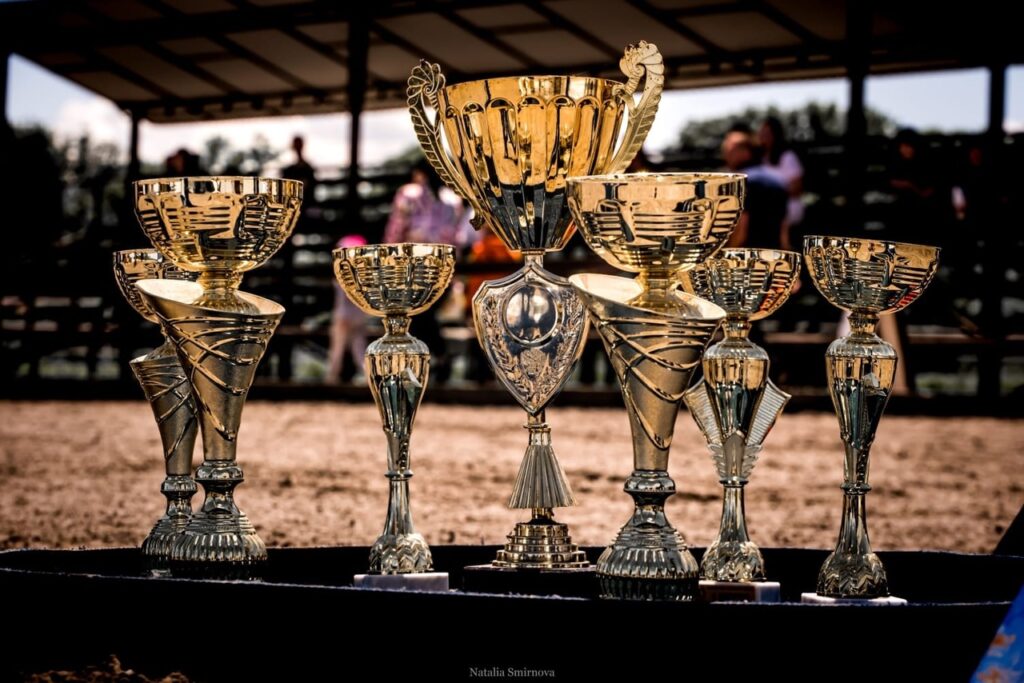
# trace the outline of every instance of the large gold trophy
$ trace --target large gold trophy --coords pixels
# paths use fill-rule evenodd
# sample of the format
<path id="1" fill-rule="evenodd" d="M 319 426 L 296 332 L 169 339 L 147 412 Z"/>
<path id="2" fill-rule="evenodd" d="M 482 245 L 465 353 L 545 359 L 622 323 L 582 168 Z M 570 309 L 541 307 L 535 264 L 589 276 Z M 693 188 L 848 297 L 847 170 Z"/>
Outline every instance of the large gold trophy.
<path id="1" fill-rule="evenodd" d="M 698 566 L 680 534 L 669 524 L 664 511 L 665 500 L 676 491 L 667 469 L 676 416 L 693 371 L 725 313 L 718 305 L 678 290 L 682 271 L 695 267 L 723 246 L 739 219 L 743 206 L 745 176 L 729 174 L 636 174 L 577 178 L 569 180 L 569 207 L 589 246 L 610 264 L 638 275 L 636 279 L 592 274 L 573 275 L 570 280 L 586 304 L 621 385 L 633 437 L 634 469 L 623 489 L 634 498 L 635 512 L 596 565 L 602 597 L 656 600 L 691 600 L 697 592 Z"/>
<path id="2" fill-rule="evenodd" d="M 507 278 L 486 282 L 473 299 L 477 337 L 497 377 L 526 411 L 529 442 L 508 507 L 531 510 L 530 522 L 518 523 L 492 565 L 512 569 L 573 569 L 587 566 L 585 556 L 571 540 L 567 526 L 554 521 L 554 509 L 576 504 L 571 489 L 553 451 L 545 411 L 569 377 L 585 343 L 588 330 L 584 306 L 566 280 L 543 269 L 544 253 L 562 249 L 574 231 L 566 201 L 566 179 L 575 176 L 624 170 L 638 152 L 653 122 L 663 86 L 663 60 L 655 45 L 642 42 L 627 49 L 620 65 L 628 80 L 624 83 L 583 76 L 530 76 L 489 79 L 447 86 L 438 66 L 424 62 L 414 68 L 408 83 L 408 107 L 421 147 L 441 178 L 475 210 L 474 225 L 492 229 L 510 250 L 523 251 L 525 265 Z M 620 147 L 614 149 L 625 113 L 630 113 Z M 642 80 L 645 85 L 638 102 L 633 99 Z M 449 156 L 442 141 L 442 129 L 451 151 Z M 432 121 L 426 110 L 429 105 L 437 114 Z"/>
<path id="3" fill-rule="evenodd" d="M 704 554 L 701 562 L 702 594 L 705 599 L 747 599 L 776 602 L 780 596 L 779 583 L 765 581 L 764 560 L 756 544 L 751 541 L 747 531 L 744 507 L 744 490 L 765 438 L 791 396 L 778 389 L 768 377 L 769 357 L 765 350 L 748 339 L 752 321 L 766 318 L 787 300 L 800 271 L 800 255 L 794 252 L 763 249 L 727 249 L 682 276 L 684 290 L 715 303 L 726 311 L 723 340 L 709 347 L 702 358 L 703 378 L 683 396 L 688 408 L 708 442 L 724 492 L 721 522 L 717 537 Z"/>
<path id="4" fill-rule="evenodd" d="M 298 217 L 302 196 L 302 183 L 287 180 L 246 177 L 192 177 L 148 180 L 135 182 L 136 213 L 145 233 L 164 258 L 186 271 L 199 273 L 197 283 L 174 280 L 140 280 L 135 284 L 173 344 L 191 385 L 203 439 L 204 460 L 194 475 L 207 494 L 201 509 L 195 512 L 171 549 L 170 567 L 173 573 L 241 577 L 254 576 L 267 558 L 266 548 L 249 519 L 236 506 L 232 493 L 244 476 L 236 461 L 237 439 L 244 403 L 257 366 L 285 310 L 278 303 L 237 290 L 243 273 L 267 261 L 289 237 Z"/>
<path id="5" fill-rule="evenodd" d="M 894 348 L 874 333 L 880 315 L 899 311 L 917 299 L 932 280 L 937 267 L 939 248 L 929 246 L 855 238 L 808 236 L 804 242 L 805 263 L 817 288 L 830 303 L 849 312 L 850 334 L 833 342 L 825 353 L 828 387 L 839 420 L 840 434 L 845 446 L 843 515 L 837 545 L 819 572 L 816 593 L 803 594 L 804 602 L 832 602 L 838 599 L 864 599 L 898 604 L 906 601 L 889 596 L 886 573 L 878 556 L 871 550 L 866 521 L 869 451 L 892 389 L 898 360 Z"/>
<path id="6" fill-rule="evenodd" d="M 192 514 L 191 500 L 198 488 L 192 476 L 192 457 L 199 426 L 189 381 L 178 359 L 174 346 L 165 335 L 163 344 L 146 354 L 130 361 L 130 366 L 150 405 L 160 433 L 165 463 L 165 477 L 160 490 L 166 499 L 166 511 L 141 544 L 142 554 L 152 570 L 158 573 L 167 572 L 173 544 L 184 529 Z M 135 282 L 144 279 L 194 280 L 196 275 L 180 269 L 164 259 L 156 249 L 134 249 L 114 252 L 113 269 L 119 289 L 132 307 L 149 322 L 158 323 L 157 317 L 135 286 Z"/>
<path id="7" fill-rule="evenodd" d="M 388 509 L 383 532 L 370 549 L 370 574 L 356 576 L 356 585 L 383 588 L 413 588 L 419 590 L 448 590 L 447 573 L 434 573 L 430 550 L 423 536 L 415 532 L 410 505 L 409 482 L 412 476 L 409 445 L 415 415 L 428 382 L 430 349 L 423 342 L 408 333 L 412 316 L 424 312 L 440 298 L 450 282 L 454 269 L 454 248 L 448 245 L 403 243 L 342 248 L 333 252 L 336 277 L 350 299 L 366 313 L 383 318 L 385 335 L 368 346 L 365 359 L 366 374 L 373 397 L 380 412 L 386 439 L 389 488 Z"/>

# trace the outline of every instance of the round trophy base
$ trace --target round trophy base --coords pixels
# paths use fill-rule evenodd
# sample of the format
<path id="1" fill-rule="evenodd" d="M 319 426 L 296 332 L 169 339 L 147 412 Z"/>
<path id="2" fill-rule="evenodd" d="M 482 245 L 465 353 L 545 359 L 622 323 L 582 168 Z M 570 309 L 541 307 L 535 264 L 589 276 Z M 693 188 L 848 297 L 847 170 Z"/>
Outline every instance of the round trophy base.
<path id="1" fill-rule="evenodd" d="M 708 581 L 723 582 L 744 582 L 761 581 L 765 580 L 764 561 L 758 546 L 751 541 L 716 541 L 707 550 L 702 558 L 700 574 L 701 578 Z"/>
<path id="2" fill-rule="evenodd" d="M 492 567 L 506 569 L 578 569 L 590 566 L 584 553 L 572 542 L 567 525 L 553 522 L 541 523 L 532 522 L 518 523 L 508 537 L 504 548 L 498 551 L 496 558 L 492 563 Z"/>
<path id="3" fill-rule="evenodd" d="M 698 596 L 699 565 L 676 531 L 670 527 L 656 528 L 636 528 L 628 525 L 620 533 L 615 543 L 604 551 L 596 564 L 601 598 L 659 601 L 692 601 Z"/>
<path id="4" fill-rule="evenodd" d="M 154 569 L 166 569 L 171 557 L 173 547 L 186 528 L 191 516 L 190 514 L 174 515 L 165 514 L 155 525 L 149 534 L 143 541 L 141 547 L 142 554 L 147 565 Z"/>
<path id="5" fill-rule="evenodd" d="M 240 512 L 229 516 L 207 514 L 201 511 L 193 515 L 186 528 L 179 536 L 173 545 L 170 558 L 170 569 L 175 576 L 240 579 L 257 578 L 267 559 L 266 546 L 245 514 Z"/>
<path id="6" fill-rule="evenodd" d="M 404 534 L 384 534 L 378 538 L 371 548 L 369 564 L 369 574 L 396 575 L 414 574 L 430 572 L 433 568 L 432 556 L 428 544 L 420 533 L 406 533 Z"/>
<path id="7" fill-rule="evenodd" d="M 888 597 L 889 593 L 886 573 L 879 557 L 874 552 L 858 553 L 833 552 L 827 558 L 818 575 L 816 595 L 833 598 L 871 599 Z"/>

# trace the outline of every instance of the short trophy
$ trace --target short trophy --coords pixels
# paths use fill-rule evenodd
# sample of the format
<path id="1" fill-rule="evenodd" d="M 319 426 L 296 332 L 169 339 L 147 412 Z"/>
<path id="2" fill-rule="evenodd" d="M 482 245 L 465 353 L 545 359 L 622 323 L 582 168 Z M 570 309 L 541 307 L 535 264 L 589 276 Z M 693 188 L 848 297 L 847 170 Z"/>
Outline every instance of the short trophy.
<path id="1" fill-rule="evenodd" d="M 721 521 L 718 535 L 701 560 L 701 594 L 704 601 L 737 600 L 771 602 L 780 600 L 780 584 L 766 580 L 763 556 L 747 532 L 744 504 L 744 490 L 765 438 L 791 396 L 778 389 L 768 377 L 769 359 L 767 352 L 748 338 L 752 322 L 768 317 L 787 300 L 800 271 L 800 255 L 794 252 L 762 249 L 727 249 L 682 275 L 683 290 L 718 304 L 726 313 L 723 340 L 710 346 L 703 355 L 703 379 L 685 393 L 684 401 L 708 443 L 724 491 Z"/>
<path id="2" fill-rule="evenodd" d="M 430 351 L 426 344 L 408 333 L 412 316 L 424 312 L 439 299 L 449 285 L 454 269 L 454 248 L 450 245 L 401 243 L 343 248 L 333 252 L 336 277 L 349 298 L 366 313 L 383 318 L 385 335 L 370 344 L 365 355 L 366 376 L 374 399 L 380 412 L 386 439 L 389 488 L 388 508 L 383 532 L 370 549 L 369 573 L 355 576 L 355 585 L 374 588 L 448 591 L 448 573 L 433 572 L 432 556 L 427 541 L 414 529 L 408 484 L 412 476 L 409 445 L 415 415 L 428 382 Z"/>
<path id="3" fill-rule="evenodd" d="M 577 570 L 589 566 L 584 553 L 572 542 L 567 525 L 555 521 L 554 509 L 577 504 L 555 452 L 544 412 L 568 379 L 588 337 L 585 308 L 567 281 L 543 268 L 544 253 L 562 250 L 574 232 L 566 201 L 566 179 L 574 176 L 623 171 L 640 149 L 656 114 L 664 79 L 663 58 L 654 45 L 642 42 L 627 49 L 619 65 L 627 79 L 624 83 L 586 76 L 531 76 L 498 78 L 447 85 L 438 65 L 425 62 L 414 68 L 408 82 L 408 107 L 420 144 L 441 179 L 475 210 L 474 225 L 489 227 L 510 250 L 523 252 L 525 266 L 506 278 L 486 282 L 473 299 L 476 334 L 497 378 L 526 411 L 529 441 L 508 506 L 531 511 L 531 520 L 517 524 L 491 565 L 502 570 Z M 627 112 L 628 120 L 618 149 L 614 148 Z M 645 85 L 638 101 L 633 100 L 642 81 Z M 434 120 L 428 116 L 427 106 L 435 110 Z"/>
<path id="4" fill-rule="evenodd" d="M 830 303 L 849 312 L 850 334 L 831 343 L 825 355 L 828 387 L 839 421 L 841 438 L 845 445 L 843 514 L 836 549 L 827 558 L 818 575 L 816 593 L 803 593 L 802 601 L 824 603 L 853 599 L 889 604 L 905 604 L 905 600 L 890 596 L 886 572 L 878 556 L 871 550 L 866 521 L 869 451 L 892 389 L 898 359 L 893 347 L 874 333 L 880 316 L 901 310 L 916 300 L 929 284 L 938 266 L 938 247 L 856 238 L 809 236 L 804 240 L 804 256 L 809 273 L 819 291 Z"/>
<path id="5" fill-rule="evenodd" d="M 165 465 L 165 477 L 160 490 L 166 499 L 166 511 L 143 541 L 141 547 L 146 566 L 159 576 L 169 574 L 170 548 L 184 529 L 192 514 L 191 500 L 198 488 L 192 477 L 192 457 L 198 429 L 198 423 L 189 381 L 179 361 L 173 344 L 165 336 L 163 344 L 146 354 L 130 361 L 129 365 L 149 402 L 160 433 Z M 135 287 L 135 282 L 142 279 L 164 279 L 193 280 L 196 275 L 182 270 L 167 261 L 154 249 L 135 249 L 114 252 L 113 269 L 118 287 L 132 308 L 150 322 L 157 323 L 156 315 Z"/>
<path id="6" fill-rule="evenodd" d="M 634 469 L 623 489 L 634 498 L 635 512 L 596 564 L 602 598 L 687 601 L 695 598 L 698 588 L 698 566 L 681 535 L 669 524 L 664 511 L 665 500 L 676 492 L 667 470 L 676 417 L 692 373 L 725 314 L 718 305 L 679 290 L 681 272 L 696 266 L 722 247 L 736 225 L 743 207 L 745 176 L 732 174 L 679 174 L 593 175 L 569 180 L 569 207 L 589 246 L 610 264 L 638 275 L 635 279 L 593 274 L 576 274 L 569 279 L 584 300 L 620 383 L 633 437 Z"/>
<path id="7" fill-rule="evenodd" d="M 135 284 L 172 343 L 191 386 L 203 439 L 204 460 L 194 475 L 206 494 L 202 507 L 195 512 L 172 547 L 170 566 L 175 575 L 215 576 L 221 578 L 252 578 L 258 576 L 267 557 L 266 546 L 245 514 L 238 509 L 233 498 L 234 488 L 243 481 L 243 473 L 235 458 L 242 410 L 258 364 L 285 310 L 278 303 L 238 290 L 243 273 L 261 265 L 285 243 L 296 224 L 302 197 L 301 182 L 251 177 L 185 177 L 147 180 L 135 182 L 135 210 L 143 230 L 164 258 L 184 270 L 198 274 L 197 283 L 175 280 L 140 280 Z"/>

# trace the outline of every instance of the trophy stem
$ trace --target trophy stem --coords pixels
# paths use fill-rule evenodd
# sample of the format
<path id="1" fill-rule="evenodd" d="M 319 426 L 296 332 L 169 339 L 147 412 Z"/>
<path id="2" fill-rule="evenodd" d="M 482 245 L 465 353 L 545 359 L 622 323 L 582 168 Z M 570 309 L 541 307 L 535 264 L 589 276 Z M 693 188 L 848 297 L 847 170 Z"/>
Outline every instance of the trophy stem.
<path id="1" fill-rule="evenodd" d="M 161 492 L 167 500 L 165 514 L 159 519 L 142 544 L 142 555 L 153 570 L 161 573 L 166 571 L 173 544 L 185 528 L 192 515 L 191 499 L 197 490 L 197 485 L 190 475 L 193 453 L 198 427 L 189 381 L 179 361 L 172 343 L 165 337 L 164 343 L 146 355 L 131 361 L 130 367 L 148 399 L 160 432 L 164 455 L 166 477 L 161 486 Z"/>
<path id="2" fill-rule="evenodd" d="M 197 281 L 203 288 L 202 296 L 193 304 L 204 308 L 216 310 L 233 311 L 243 313 L 258 313 L 258 307 L 238 296 L 238 291 L 242 278 L 242 272 L 228 270 L 208 270 L 199 274 Z"/>
<path id="3" fill-rule="evenodd" d="M 868 481 L 870 449 L 894 382 L 897 359 L 894 348 L 873 332 L 879 317 L 875 314 L 854 312 L 850 317 L 852 334 L 832 343 L 826 354 L 826 366 L 830 392 L 840 425 L 840 433 L 845 446 L 843 516 L 836 549 L 827 559 L 819 572 L 817 594 L 829 597 L 869 599 L 888 596 L 888 588 L 885 570 L 878 556 L 871 551 L 867 530 L 865 497 L 870 488 Z"/>
<path id="4" fill-rule="evenodd" d="M 427 383 L 429 372 L 429 350 L 423 342 L 408 334 L 411 318 L 403 313 L 384 316 L 385 335 L 371 344 L 367 349 L 365 364 L 370 387 L 381 416 L 387 444 L 387 477 L 389 481 L 389 502 L 383 531 L 370 550 L 370 574 L 407 574 L 429 572 L 432 568 L 432 557 L 426 540 L 415 531 L 411 514 L 409 481 L 412 477 L 409 446 L 415 415 Z"/>
<path id="5" fill-rule="evenodd" d="M 744 498 L 745 482 L 738 484 L 723 482 L 724 490 L 722 516 L 718 535 L 703 556 L 701 564 L 701 577 L 706 580 L 729 582 L 742 582 L 761 581 L 765 579 L 764 560 L 757 545 L 751 541 L 746 527 Z"/>
<path id="6" fill-rule="evenodd" d="M 678 308 L 679 303 L 672 293 L 679 286 L 679 281 L 675 271 L 661 268 L 648 268 L 640 271 L 635 278 L 642 289 L 640 294 L 634 299 L 628 302 L 628 305 L 654 310 L 669 310 Z"/>

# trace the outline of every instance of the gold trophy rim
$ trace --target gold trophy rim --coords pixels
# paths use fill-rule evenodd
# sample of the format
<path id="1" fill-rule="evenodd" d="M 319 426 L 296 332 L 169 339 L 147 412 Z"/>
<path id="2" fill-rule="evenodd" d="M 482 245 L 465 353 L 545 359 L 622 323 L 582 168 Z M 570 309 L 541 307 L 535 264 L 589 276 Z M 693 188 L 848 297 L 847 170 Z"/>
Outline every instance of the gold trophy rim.
<path id="1" fill-rule="evenodd" d="M 183 280 L 149 278 L 136 281 L 135 286 L 148 295 L 191 306 L 195 306 L 216 316 L 224 315 L 234 317 L 253 317 L 282 316 L 285 311 L 284 306 L 272 300 L 244 291 L 234 292 L 238 297 L 256 309 L 252 311 L 225 311 L 218 309 L 205 307 L 200 303 L 193 303 L 201 298 L 205 291 L 199 283 L 193 280 Z"/>
<path id="2" fill-rule="evenodd" d="M 629 302 L 644 290 L 638 279 L 600 273 L 575 273 L 568 278 L 570 283 L 579 290 L 605 303 L 618 307 L 648 314 L 654 312 L 664 315 L 664 311 L 655 311 Z M 683 305 L 696 308 L 699 315 L 666 315 L 670 319 L 688 322 L 718 322 L 725 319 L 728 314 L 722 307 L 712 301 L 678 289 L 673 289 L 668 295 L 680 301 Z M 615 295 L 610 295 L 611 287 L 627 288 L 635 291 L 622 291 Z M 608 285 L 607 289 L 594 285 Z M 587 281 L 596 281 L 589 287 Z"/>
<path id="3" fill-rule="evenodd" d="M 497 84 L 503 82 L 512 82 L 525 80 L 548 81 L 553 81 L 562 79 L 585 82 L 602 82 L 614 86 L 624 86 L 625 82 L 617 79 L 577 74 L 562 74 L 546 73 L 544 74 L 525 74 L 517 76 L 499 76 L 491 78 L 482 78 L 463 81 L 447 84 L 440 90 L 447 91 L 462 87 L 485 83 Z"/>
<path id="4" fill-rule="evenodd" d="M 174 190 L 166 190 L 161 192 L 151 191 L 147 188 L 160 185 L 188 184 L 196 182 L 225 183 L 241 182 L 258 186 L 262 183 L 278 183 L 282 188 L 281 196 L 303 198 L 304 183 L 298 180 L 265 176 L 221 175 L 197 175 L 195 176 L 169 176 L 137 180 L 132 183 L 136 196 L 170 193 Z M 250 193 L 231 193 L 235 194 L 252 194 Z"/>
<path id="5" fill-rule="evenodd" d="M 614 182 L 631 182 L 638 185 L 643 184 L 647 185 L 664 183 L 668 185 L 670 181 L 677 181 L 671 184 L 682 184 L 696 179 L 725 180 L 746 180 L 748 176 L 744 173 L 720 172 L 686 172 L 682 171 L 652 172 L 631 172 L 594 174 L 578 176 L 569 176 L 566 180 L 567 184 L 599 183 L 604 184 Z"/>

